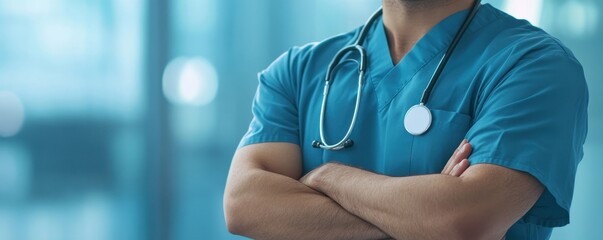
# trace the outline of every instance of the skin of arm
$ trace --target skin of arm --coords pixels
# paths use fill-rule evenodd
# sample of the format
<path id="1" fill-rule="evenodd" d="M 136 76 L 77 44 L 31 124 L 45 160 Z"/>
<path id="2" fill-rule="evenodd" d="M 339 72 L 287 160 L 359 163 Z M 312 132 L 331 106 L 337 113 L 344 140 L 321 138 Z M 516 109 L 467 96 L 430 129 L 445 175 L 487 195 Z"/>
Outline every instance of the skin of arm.
<path id="1" fill-rule="evenodd" d="M 396 239 L 501 239 L 512 225 L 517 221 L 531 208 L 543 191 L 543 186 L 529 174 L 494 165 L 480 164 L 468 167 L 468 160 L 464 159 L 457 164 L 452 164 L 453 168 L 467 168 L 459 177 L 442 174 L 402 177 L 389 177 L 335 163 L 328 163 L 312 171 L 302 178 L 303 183 L 327 195 L 348 211 L 375 225 Z M 451 171 L 450 161 L 442 172 Z"/>
<path id="2" fill-rule="evenodd" d="M 224 198 L 224 207 L 227 226 L 231 233 L 250 237 L 256 239 L 385 239 L 389 237 L 375 226 L 348 212 L 327 196 L 310 188 L 298 181 L 302 173 L 301 153 L 298 145 L 286 143 L 263 143 L 242 147 L 235 153 L 228 178 Z"/>
<path id="3" fill-rule="evenodd" d="M 389 239 L 390 237 L 378 228 L 359 217 L 350 213 L 326 195 L 311 188 L 298 181 L 302 173 L 301 154 L 298 145 L 286 143 L 261 143 L 240 148 L 235 154 L 230 170 L 224 197 L 224 207 L 227 225 L 230 232 L 235 234 L 247 236 L 256 239 Z M 457 150 L 449 160 L 442 173 L 452 178 L 460 176 L 468 165 L 467 158 L 470 152 L 461 152 Z"/>

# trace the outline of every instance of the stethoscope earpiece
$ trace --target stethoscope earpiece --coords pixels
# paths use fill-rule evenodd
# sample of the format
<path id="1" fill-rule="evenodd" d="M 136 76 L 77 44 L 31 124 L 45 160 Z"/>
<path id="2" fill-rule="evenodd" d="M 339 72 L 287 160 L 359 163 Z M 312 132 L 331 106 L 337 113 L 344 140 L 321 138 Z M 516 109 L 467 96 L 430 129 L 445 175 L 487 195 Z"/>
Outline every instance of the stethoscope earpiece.
<path id="1" fill-rule="evenodd" d="M 352 147 L 354 144 L 353 140 L 349 139 L 348 139 L 341 145 L 336 146 L 338 147 L 333 148 L 329 148 L 321 143 L 320 141 L 314 140 L 312 143 L 312 147 L 315 148 L 321 148 L 327 150 L 338 150 L 346 148 Z"/>
<path id="2" fill-rule="evenodd" d="M 321 143 L 319 141 L 315 140 L 312 142 L 312 147 L 315 148 L 319 148 L 321 147 Z"/>
<path id="3" fill-rule="evenodd" d="M 346 148 L 351 147 L 355 144 L 354 143 L 351 139 L 347 139 L 344 143 L 343 147 Z"/>

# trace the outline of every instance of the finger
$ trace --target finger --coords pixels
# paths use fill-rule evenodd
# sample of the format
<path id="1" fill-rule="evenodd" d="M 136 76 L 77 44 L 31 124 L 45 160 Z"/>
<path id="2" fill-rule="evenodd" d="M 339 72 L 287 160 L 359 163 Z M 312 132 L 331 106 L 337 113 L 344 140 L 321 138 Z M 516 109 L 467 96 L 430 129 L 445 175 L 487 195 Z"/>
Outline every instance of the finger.
<path id="1" fill-rule="evenodd" d="M 468 141 L 464 139 L 460 147 L 455 150 L 455 151 L 449 160 L 447 164 L 447 165 L 443 171 L 443 174 L 450 174 L 450 173 L 456 164 L 462 160 L 462 159 L 467 157 L 469 155 L 466 153 L 467 149 L 467 145 L 469 145 Z"/>
<path id="2" fill-rule="evenodd" d="M 465 143 L 462 147 L 461 149 L 457 155 L 457 159 L 461 160 L 467 158 L 468 158 L 472 151 L 472 145 L 469 143 Z"/>
<path id="3" fill-rule="evenodd" d="M 302 183 L 306 180 L 306 176 L 308 175 L 305 175 L 301 177 L 298 181 Z"/>
<path id="4" fill-rule="evenodd" d="M 470 145 L 467 141 L 458 151 L 451 159 L 449 168 L 446 170 L 446 174 L 452 175 L 452 172 L 455 166 L 459 163 L 464 159 L 468 158 L 472 150 L 471 143 Z"/>
<path id="5" fill-rule="evenodd" d="M 459 161 L 457 157 L 456 159 L 456 155 L 453 155 L 449 160 L 447 163 L 447 164 L 442 172 L 442 174 L 450 174 L 450 173 L 456 164 L 458 164 Z"/>
<path id="6" fill-rule="evenodd" d="M 451 170 L 450 169 L 449 175 L 454 176 L 453 173 L 456 173 L 458 168 L 459 168 L 460 164 L 460 162 L 456 164 L 455 164 Z"/>
<path id="7" fill-rule="evenodd" d="M 463 146 L 463 145 L 467 143 L 467 141 L 468 140 L 464 139 L 453 153 L 452 155 L 446 164 L 442 171 L 442 174 L 449 174 L 452 169 L 457 162 L 458 164 L 458 158 L 455 158 L 455 157 Z"/>
<path id="8" fill-rule="evenodd" d="M 455 166 L 452 170 L 450 174 L 451 176 L 455 176 L 458 177 L 462 175 L 469 166 L 469 162 L 468 159 L 463 159 L 457 164 Z"/>

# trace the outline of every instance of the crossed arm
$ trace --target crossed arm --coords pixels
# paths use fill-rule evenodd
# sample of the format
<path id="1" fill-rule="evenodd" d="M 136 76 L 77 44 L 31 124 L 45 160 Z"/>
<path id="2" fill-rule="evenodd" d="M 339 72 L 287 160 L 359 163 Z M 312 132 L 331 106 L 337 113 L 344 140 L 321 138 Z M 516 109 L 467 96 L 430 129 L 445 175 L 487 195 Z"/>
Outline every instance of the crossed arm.
<path id="1" fill-rule="evenodd" d="M 286 143 L 266 143 L 247 146 L 238 150 L 233 160 L 225 194 L 225 213 L 229 230 L 234 233 L 260 239 L 382 239 L 387 238 L 408 239 L 501 239 L 510 226 L 528 211 L 543 191 L 541 184 L 528 174 L 498 166 L 482 164 L 469 167 L 467 159 L 470 152 L 470 145 L 463 142 L 440 174 L 405 177 L 389 177 L 338 164 L 326 164 L 302 177 L 301 153 L 298 146 Z"/>

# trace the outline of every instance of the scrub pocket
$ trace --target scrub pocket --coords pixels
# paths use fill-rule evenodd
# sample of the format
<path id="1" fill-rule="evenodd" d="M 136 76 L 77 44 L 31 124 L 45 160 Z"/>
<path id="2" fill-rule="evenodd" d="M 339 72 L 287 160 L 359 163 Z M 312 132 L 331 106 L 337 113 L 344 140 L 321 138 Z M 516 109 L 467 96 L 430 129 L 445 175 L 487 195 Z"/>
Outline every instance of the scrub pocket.
<path id="1" fill-rule="evenodd" d="M 468 115 L 454 112 L 434 109 L 431 109 L 432 117 L 432 121 L 431 126 L 427 132 L 421 135 L 413 137 L 410 164 L 410 174 L 414 175 L 438 173 L 442 170 L 448 160 L 456 148 L 464 138 L 470 127 L 472 118 Z"/>

